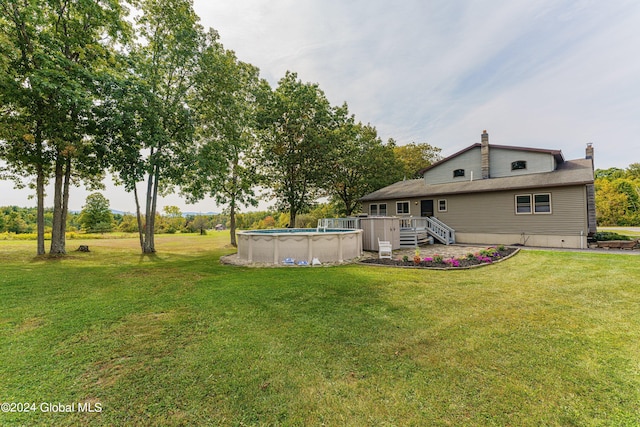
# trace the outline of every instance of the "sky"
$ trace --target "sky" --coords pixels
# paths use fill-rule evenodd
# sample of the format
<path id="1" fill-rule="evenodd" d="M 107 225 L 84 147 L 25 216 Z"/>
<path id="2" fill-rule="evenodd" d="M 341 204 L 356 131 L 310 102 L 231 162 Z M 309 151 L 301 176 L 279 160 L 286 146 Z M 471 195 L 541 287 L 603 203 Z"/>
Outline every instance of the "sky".
<path id="1" fill-rule="evenodd" d="M 374 125 L 383 141 L 392 138 L 400 145 L 412 142 L 427 143 L 440 148 L 445 157 L 479 141 L 486 128 L 491 143 L 562 150 L 565 159 L 584 158 L 586 143 L 594 144 L 596 168 L 624 167 L 640 161 L 640 1 L 538 0 L 534 2 L 487 0 L 243 0 L 224 1 L 194 0 L 194 7 L 204 27 L 216 29 L 225 48 L 235 51 L 240 60 L 257 66 L 274 88 L 287 70 L 295 72 L 302 81 L 317 83 L 334 106 L 346 103 L 358 121 Z M 28 190 L 13 190 L 10 181 L 0 182 L 0 205 L 36 206 Z M 104 194 L 111 202 L 112 209 L 133 212 L 133 197 L 107 179 Z M 178 195 L 161 199 L 158 206 L 177 205 L 184 211 L 205 212 L 222 210 L 211 199 L 189 206 Z M 71 192 L 70 209 L 80 210 L 90 192 L 78 187 Z"/>

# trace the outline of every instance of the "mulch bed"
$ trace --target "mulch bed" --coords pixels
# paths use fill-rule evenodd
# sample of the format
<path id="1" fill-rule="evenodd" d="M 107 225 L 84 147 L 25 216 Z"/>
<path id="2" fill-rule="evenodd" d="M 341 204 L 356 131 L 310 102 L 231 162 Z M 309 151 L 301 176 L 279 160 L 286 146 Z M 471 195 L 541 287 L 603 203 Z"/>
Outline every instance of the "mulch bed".
<path id="1" fill-rule="evenodd" d="M 440 269 L 465 269 L 488 265 L 508 259 L 520 251 L 518 248 L 506 248 L 503 250 L 494 250 L 492 255 L 475 253 L 473 257 L 458 257 L 453 259 L 456 261 L 444 259 L 442 262 L 430 260 L 431 259 L 423 260 L 418 264 L 415 264 L 412 257 L 406 262 L 401 259 L 386 259 L 372 258 L 359 261 L 362 264 L 398 267 L 415 268 Z"/>

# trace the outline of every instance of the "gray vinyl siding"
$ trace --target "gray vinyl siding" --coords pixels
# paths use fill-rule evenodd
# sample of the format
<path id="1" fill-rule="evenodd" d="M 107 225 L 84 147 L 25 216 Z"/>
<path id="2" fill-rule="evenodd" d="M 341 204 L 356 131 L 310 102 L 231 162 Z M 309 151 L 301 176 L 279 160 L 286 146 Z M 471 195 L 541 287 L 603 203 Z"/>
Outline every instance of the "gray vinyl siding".
<path id="1" fill-rule="evenodd" d="M 401 217 L 399 218 L 408 217 L 420 217 L 421 212 L 420 211 L 421 206 L 420 205 L 420 198 L 401 198 L 403 199 L 384 200 L 373 202 L 365 202 L 362 207 L 363 213 L 369 214 L 370 210 L 370 205 L 374 204 L 387 203 L 387 212 L 386 216 Z M 405 215 L 401 215 L 397 214 L 396 207 L 396 202 L 406 202 L 409 201 L 409 206 L 410 210 L 409 214 Z M 438 208 L 434 206 L 434 210 Z"/>
<path id="2" fill-rule="evenodd" d="M 455 157 L 425 172 L 424 177 L 426 184 L 438 184 L 463 181 L 467 181 L 471 179 L 471 173 L 473 170 L 473 179 L 482 179 L 481 162 L 481 157 L 480 148 L 474 148 Z M 453 171 L 459 169 L 465 169 L 465 177 L 453 178 Z"/>
<path id="3" fill-rule="evenodd" d="M 526 174 L 550 172 L 556 169 L 555 159 L 552 155 L 547 153 L 531 152 L 494 148 L 490 147 L 490 177 L 495 178 Z M 527 169 L 511 171 L 511 166 L 512 162 L 522 160 L 527 161 Z"/>
<path id="4" fill-rule="evenodd" d="M 556 170 L 556 162 L 553 154 L 528 151 L 497 148 L 489 146 L 489 153 L 490 177 L 494 178 L 549 172 Z M 426 184 L 438 184 L 465 181 L 471 180 L 472 171 L 474 180 L 482 179 L 481 158 L 481 149 L 478 147 L 463 153 L 425 172 L 424 179 Z M 527 161 L 527 169 L 511 171 L 511 163 L 520 160 Z M 453 177 L 453 171 L 459 169 L 465 169 L 465 177 Z"/>
<path id="5" fill-rule="evenodd" d="M 447 197 L 448 211 L 435 214 L 438 218 L 452 227 L 458 232 L 479 233 L 494 233 L 557 234 L 573 234 L 578 235 L 582 232 L 587 233 L 586 191 L 585 186 L 546 188 L 495 192 L 480 194 L 457 195 Z M 515 196 L 523 194 L 542 194 L 551 193 L 552 214 L 535 214 L 515 215 Z"/>
<path id="6" fill-rule="evenodd" d="M 430 199 L 434 201 L 434 215 L 458 232 L 465 233 L 516 233 L 552 235 L 557 234 L 574 235 L 587 234 L 587 194 L 585 185 L 576 186 L 502 191 L 473 194 L 448 195 L 429 197 L 396 199 L 377 202 L 387 203 L 389 216 L 396 216 L 396 201 L 410 201 L 410 216 L 420 217 L 420 200 Z M 552 214 L 537 214 L 515 215 L 515 196 L 523 194 L 544 194 L 551 194 Z M 437 212 L 438 202 L 441 198 L 447 200 L 447 212 Z M 363 212 L 369 212 L 370 201 L 363 204 Z"/>

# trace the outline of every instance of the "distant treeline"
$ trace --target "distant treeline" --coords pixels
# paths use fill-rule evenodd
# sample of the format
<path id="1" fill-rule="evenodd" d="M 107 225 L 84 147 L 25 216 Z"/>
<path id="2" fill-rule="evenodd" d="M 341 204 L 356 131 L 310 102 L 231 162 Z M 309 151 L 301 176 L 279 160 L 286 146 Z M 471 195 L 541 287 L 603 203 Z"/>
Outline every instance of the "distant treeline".
<path id="1" fill-rule="evenodd" d="M 230 218 L 229 214 L 199 215 L 183 215 L 175 207 L 169 210 L 171 214 L 156 213 L 156 234 L 173 233 L 188 233 L 199 232 L 203 230 L 228 229 L 230 225 Z M 35 233 L 36 227 L 36 208 L 26 208 L 14 206 L 0 207 L 0 233 L 27 234 Z M 256 211 L 236 214 L 236 222 L 239 229 L 283 228 L 288 226 L 289 216 L 288 212 L 264 211 Z M 338 216 L 336 208 L 329 204 L 320 204 L 306 214 L 300 214 L 296 220 L 295 226 L 300 228 L 315 227 L 319 218 Z M 135 215 L 114 213 L 111 228 L 105 232 L 115 231 L 137 233 L 137 221 Z M 81 213 L 69 212 L 67 219 L 67 232 L 89 232 L 93 230 L 83 229 L 80 219 Z M 45 232 L 50 233 L 53 219 L 53 209 L 45 209 Z"/>

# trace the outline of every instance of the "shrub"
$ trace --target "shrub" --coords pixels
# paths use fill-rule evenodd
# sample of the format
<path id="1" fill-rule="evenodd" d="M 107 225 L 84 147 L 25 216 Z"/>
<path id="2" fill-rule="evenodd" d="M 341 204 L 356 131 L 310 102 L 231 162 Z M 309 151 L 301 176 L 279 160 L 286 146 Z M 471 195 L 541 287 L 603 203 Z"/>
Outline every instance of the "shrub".
<path id="1" fill-rule="evenodd" d="M 594 236 L 595 240 L 600 241 L 622 240 L 631 240 L 630 236 L 621 235 L 617 233 L 613 232 L 597 232 Z"/>

